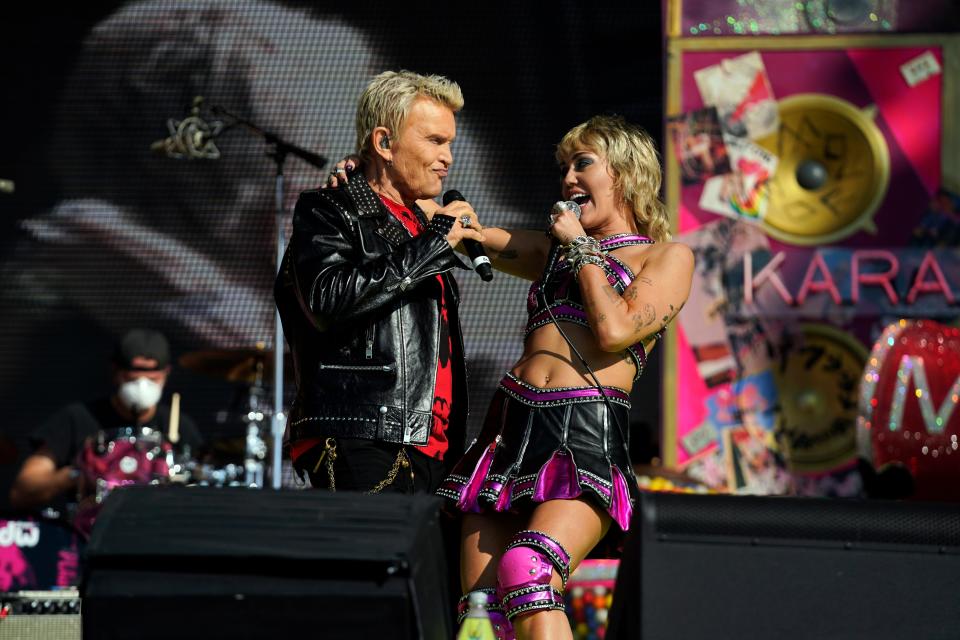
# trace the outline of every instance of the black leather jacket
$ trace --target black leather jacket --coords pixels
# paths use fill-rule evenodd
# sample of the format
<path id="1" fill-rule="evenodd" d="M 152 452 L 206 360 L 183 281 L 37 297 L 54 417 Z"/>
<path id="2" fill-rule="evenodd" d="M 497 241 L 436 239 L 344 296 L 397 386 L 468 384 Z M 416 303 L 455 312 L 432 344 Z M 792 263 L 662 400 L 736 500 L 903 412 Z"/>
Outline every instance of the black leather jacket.
<path id="1" fill-rule="evenodd" d="M 458 310 L 459 292 L 450 270 L 463 264 L 444 239 L 454 218 L 438 215 L 428 224 L 419 208 L 415 212 L 428 229 L 413 239 L 362 178 L 357 178 L 339 189 L 307 191 L 300 196 L 295 209 L 292 234 L 275 287 L 275 297 L 286 338 L 291 348 L 298 395 L 290 412 L 288 425 L 290 440 L 330 436 L 355 437 L 416 445 L 426 444 L 432 426 L 436 371 L 440 354 L 440 287 L 435 276 L 441 273 L 447 292 L 447 313 L 452 340 L 453 400 L 447 435 L 449 449 L 445 459 L 455 461 L 463 449 L 467 408 L 466 375 Z"/>

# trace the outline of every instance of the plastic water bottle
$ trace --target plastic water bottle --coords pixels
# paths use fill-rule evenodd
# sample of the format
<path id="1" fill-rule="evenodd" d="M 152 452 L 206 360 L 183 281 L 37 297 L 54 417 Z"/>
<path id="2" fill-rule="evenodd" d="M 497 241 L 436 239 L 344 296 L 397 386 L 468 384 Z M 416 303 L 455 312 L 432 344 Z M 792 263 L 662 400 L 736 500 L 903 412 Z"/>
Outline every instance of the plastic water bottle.
<path id="1" fill-rule="evenodd" d="M 456 640 L 497 640 L 486 609 L 487 597 L 483 592 L 472 592 L 468 601 L 468 612 L 458 633 Z"/>

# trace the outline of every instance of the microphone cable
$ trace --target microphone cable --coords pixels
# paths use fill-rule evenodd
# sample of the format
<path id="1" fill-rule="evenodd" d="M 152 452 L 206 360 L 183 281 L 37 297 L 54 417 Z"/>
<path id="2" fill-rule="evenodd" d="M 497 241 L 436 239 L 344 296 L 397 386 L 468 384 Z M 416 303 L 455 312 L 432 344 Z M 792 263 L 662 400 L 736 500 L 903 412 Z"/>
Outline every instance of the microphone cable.
<path id="1" fill-rule="evenodd" d="M 560 245 L 558 240 L 548 231 L 548 235 L 554 240 L 554 249 L 549 254 L 544 274 L 541 278 L 541 285 L 538 295 L 552 322 L 562 337 L 585 368 L 604 401 L 606 407 L 616 426 L 629 458 L 629 443 L 619 419 L 613 409 L 612 404 L 602 385 L 591 367 L 562 328 L 559 323 L 546 299 L 546 286 L 552 274 L 554 264 L 559 256 Z"/>

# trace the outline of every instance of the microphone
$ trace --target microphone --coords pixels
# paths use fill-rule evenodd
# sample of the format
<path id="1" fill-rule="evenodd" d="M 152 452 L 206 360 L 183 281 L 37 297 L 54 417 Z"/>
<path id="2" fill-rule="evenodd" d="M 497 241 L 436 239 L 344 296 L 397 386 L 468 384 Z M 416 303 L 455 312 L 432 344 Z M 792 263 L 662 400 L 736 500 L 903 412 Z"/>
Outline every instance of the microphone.
<path id="1" fill-rule="evenodd" d="M 172 118 L 168 120 L 167 124 L 170 135 L 166 138 L 155 141 L 150 146 L 151 151 L 176 159 L 204 159 L 215 160 L 220 158 L 220 153 L 213 140 L 224 129 L 224 124 L 219 121 L 207 122 L 202 118 L 200 112 L 204 98 L 198 95 L 194 100 L 190 115 L 179 122 Z"/>
<path id="2" fill-rule="evenodd" d="M 578 221 L 581 218 L 582 212 L 581 208 L 576 202 L 571 200 L 572 201 L 559 201 L 555 203 L 551 209 L 551 214 L 559 214 L 567 210 L 571 211 L 575 216 Z"/>
<path id="3" fill-rule="evenodd" d="M 493 277 L 492 267 L 483 247 L 478 241 L 471 239 L 464 238 L 462 241 L 465 248 L 471 259 L 474 269 L 483 281 L 490 281 Z M 458 190 L 448 190 L 443 195 L 442 202 L 444 207 L 455 201 L 467 201 Z"/>
<path id="4" fill-rule="evenodd" d="M 541 291 L 543 291 L 545 286 L 548 281 L 561 250 L 561 246 L 557 238 L 548 229 L 547 234 L 551 239 L 551 246 L 541 279 Z M 558 214 L 568 210 L 572 212 L 579 221 L 582 211 L 579 205 L 573 201 L 557 201 L 551 209 L 551 220 L 553 214 Z M 551 228 L 553 223 L 551 222 Z"/>

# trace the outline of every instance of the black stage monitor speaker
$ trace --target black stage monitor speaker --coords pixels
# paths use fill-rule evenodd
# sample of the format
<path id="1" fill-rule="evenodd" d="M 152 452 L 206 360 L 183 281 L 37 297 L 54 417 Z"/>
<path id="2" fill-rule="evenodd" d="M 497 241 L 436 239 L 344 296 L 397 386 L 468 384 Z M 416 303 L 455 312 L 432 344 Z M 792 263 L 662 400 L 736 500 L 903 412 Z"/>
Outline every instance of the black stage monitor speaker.
<path id="1" fill-rule="evenodd" d="M 439 526 L 439 499 L 431 496 L 376 495 L 342 492 L 252 490 L 243 488 L 131 486 L 111 492 L 96 523 L 87 550 L 82 592 L 84 637 L 93 639 L 248 638 L 298 637 L 307 638 L 418 638 L 450 640 L 454 633 L 443 546 Z"/>
<path id="2" fill-rule="evenodd" d="M 960 637 L 960 508 L 954 505 L 845 500 L 667 494 L 644 494 L 635 514 L 625 546 L 611 607 L 608 640 L 652 640 L 686 638 L 868 639 L 873 640 L 915 638 L 932 639 Z"/>

